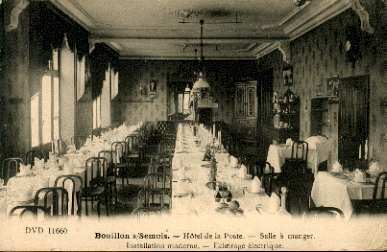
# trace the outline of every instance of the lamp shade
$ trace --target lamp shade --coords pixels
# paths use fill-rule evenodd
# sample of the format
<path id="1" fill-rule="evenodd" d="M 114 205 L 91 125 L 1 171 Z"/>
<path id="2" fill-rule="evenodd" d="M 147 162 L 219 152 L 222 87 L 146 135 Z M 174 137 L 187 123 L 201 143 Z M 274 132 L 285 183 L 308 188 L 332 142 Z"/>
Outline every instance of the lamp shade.
<path id="1" fill-rule="evenodd" d="M 208 83 L 205 79 L 201 78 L 200 78 L 194 83 L 193 88 L 194 89 L 201 89 L 210 88 L 209 84 Z"/>
<path id="2" fill-rule="evenodd" d="M 199 76 L 198 80 L 195 82 L 192 89 L 194 90 L 203 89 L 209 89 L 210 87 L 208 83 L 205 79 L 202 73 L 200 73 Z"/>

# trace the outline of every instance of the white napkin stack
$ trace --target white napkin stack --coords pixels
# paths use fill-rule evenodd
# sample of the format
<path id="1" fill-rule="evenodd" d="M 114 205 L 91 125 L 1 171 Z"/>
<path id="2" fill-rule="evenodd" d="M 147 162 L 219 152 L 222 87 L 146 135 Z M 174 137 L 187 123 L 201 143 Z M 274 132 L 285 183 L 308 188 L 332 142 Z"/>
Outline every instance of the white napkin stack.
<path id="1" fill-rule="evenodd" d="M 365 182 L 366 178 L 365 174 L 361 171 L 358 169 L 356 169 L 354 173 L 354 176 L 353 181 L 358 182 Z"/>
<path id="2" fill-rule="evenodd" d="M 342 165 L 337 161 L 332 165 L 332 167 L 331 172 L 336 173 L 342 173 L 343 171 Z"/>
<path id="3" fill-rule="evenodd" d="M 237 168 L 238 164 L 238 159 L 235 157 L 231 155 L 230 160 L 230 166 L 233 168 Z"/>
<path id="4" fill-rule="evenodd" d="M 20 164 L 19 171 L 19 175 L 22 176 L 26 176 L 31 174 L 31 166 L 29 163 L 28 165 Z"/>
<path id="5" fill-rule="evenodd" d="M 66 153 L 76 153 L 76 146 L 73 144 L 69 145 L 68 144 L 66 151 Z"/>
<path id="6" fill-rule="evenodd" d="M 260 179 L 256 176 L 252 179 L 251 183 L 250 190 L 252 193 L 257 193 L 261 192 L 261 183 Z"/>
<path id="7" fill-rule="evenodd" d="M 289 137 L 286 141 L 286 145 L 288 146 L 292 146 L 293 142 L 294 141 L 290 138 Z"/>
<path id="8" fill-rule="evenodd" d="M 39 170 L 40 170 L 44 169 L 44 165 L 45 163 L 44 159 L 34 158 L 34 169 Z"/>
<path id="9" fill-rule="evenodd" d="M 247 168 L 246 166 L 242 164 L 239 170 L 239 177 L 243 179 L 245 179 L 247 176 Z"/>
<path id="10" fill-rule="evenodd" d="M 272 193 L 268 201 L 266 206 L 265 207 L 265 211 L 269 212 L 270 213 L 275 213 L 279 211 L 280 207 L 280 200 L 279 196 L 275 193 Z"/>
<path id="11" fill-rule="evenodd" d="M 369 167 L 367 172 L 371 175 L 376 176 L 380 173 L 384 171 L 383 170 L 380 166 L 378 161 L 374 161 L 370 163 Z"/>

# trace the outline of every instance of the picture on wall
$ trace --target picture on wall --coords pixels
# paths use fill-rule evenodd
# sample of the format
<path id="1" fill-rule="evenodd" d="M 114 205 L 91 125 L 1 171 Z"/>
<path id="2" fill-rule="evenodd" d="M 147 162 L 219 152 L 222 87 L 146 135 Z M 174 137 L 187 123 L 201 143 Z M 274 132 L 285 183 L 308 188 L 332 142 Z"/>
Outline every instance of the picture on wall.
<path id="1" fill-rule="evenodd" d="M 156 80 L 150 80 L 149 85 L 149 95 L 155 95 L 157 93 L 157 89 L 158 81 Z"/>
<path id="2" fill-rule="evenodd" d="M 284 67 L 282 72 L 283 74 L 283 81 L 285 86 L 293 86 L 293 71 L 292 66 L 286 66 L 288 67 Z"/>

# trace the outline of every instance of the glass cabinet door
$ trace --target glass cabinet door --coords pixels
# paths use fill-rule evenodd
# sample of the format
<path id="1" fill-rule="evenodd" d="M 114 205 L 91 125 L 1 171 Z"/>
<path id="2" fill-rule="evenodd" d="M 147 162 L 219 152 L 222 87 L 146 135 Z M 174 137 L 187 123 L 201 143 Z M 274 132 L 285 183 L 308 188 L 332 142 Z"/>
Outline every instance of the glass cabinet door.
<path id="1" fill-rule="evenodd" d="M 242 87 L 237 87 L 236 89 L 235 106 L 235 112 L 237 117 L 244 117 L 245 115 L 244 97 L 244 88 Z"/>
<path id="2" fill-rule="evenodd" d="M 250 117 L 255 117 L 256 115 L 256 89 L 253 87 L 248 87 L 247 90 L 247 116 Z"/>

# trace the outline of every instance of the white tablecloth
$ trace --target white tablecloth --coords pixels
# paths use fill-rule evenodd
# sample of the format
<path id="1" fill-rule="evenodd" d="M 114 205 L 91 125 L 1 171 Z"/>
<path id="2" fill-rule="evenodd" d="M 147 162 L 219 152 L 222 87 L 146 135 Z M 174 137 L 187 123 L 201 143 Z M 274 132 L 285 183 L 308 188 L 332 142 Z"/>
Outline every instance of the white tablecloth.
<path id="1" fill-rule="evenodd" d="M 170 214 L 185 215 L 210 215 L 217 214 L 217 208 L 220 204 L 215 201 L 214 192 L 205 185 L 209 180 L 210 173 L 209 162 L 203 160 L 204 153 L 200 147 L 196 147 L 193 142 L 193 138 L 191 130 L 188 126 L 178 127 L 178 131 L 183 131 L 177 133 L 177 141 L 183 143 L 178 146 L 186 146 L 183 153 L 177 148 L 173 159 L 172 168 L 173 182 L 172 186 L 173 204 Z M 240 179 L 237 175 L 239 170 L 234 168 L 229 167 L 228 157 L 227 153 L 216 153 L 217 167 L 217 182 L 226 182 L 230 188 L 232 193 L 232 199 L 238 201 L 242 210 L 244 216 L 260 216 L 256 209 L 256 205 L 266 205 L 270 198 L 265 194 L 259 194 L 249 193 L 248 190 L 251 180 Z M 290 217 L 289 213 L 282 209 L 276 214 L 286 217 Z M 185 195 L 189 195 L 181 198 L 177 195 Z"/>
<path id="2" fill-rule="evenodd" d="M 0 189 L 0 214 L 7 214 L 14 206 L 32 203 L 36 192 L 41 188 L 54 186 L 56 178 L 62 175 L 67 175 L 71 174 L 81 176 L 83 181 L 85 178 L 85 168 L 84 170 L 85 161 L 90 157 L 97 157 L 99 152 L 103 150 L 111 151 L 111 143 L 119 141 L 124 141 L 126 136 L 132 134 L 142 126 L 142 121 L 136 125 L 129 126 L 124 124 L 114 129 L 103 133 L 100 137 L 88 138 L 84 146 L 83 145 L 78 153 L 70 153 L 63 155 L 66 159 L 71 160 L 70 165 L 75 168 L 71 171 L 48 169 L 50 170 L 40 170 L 38 173 L 35 169 L 35 175 L 31 176 L 17 176 L 9 179 L 6 187 Z M 65 187 L 69 194 L 69 205 L 70 207 L 72 203 L 71 195 L 72 187 L 66 182 Z M 77 210 L 77 204 L 75 204 L 75 213 Z M 88 175 L 88 180 L 90 180 L 90 172 Z M 72 208 L 69 207 L 69 213 Z"/>
<path id="3" fill-rule="evenodd" d="M 335 176 L 328 172 L 319 172 L 315 177 L 312 189 L 311 194 L 313 201 L 317 206 L 334 207 L 338 208 L 342 210 L 346 218 L 350 218 L 353 212 L 353 208 L 351 200 L 368 200 L 372 199 L 374 187 L 374 184 L 370 183 L 359 183 L 352 181 L 353 174 L 341 175 L 342 177 Z"/>

